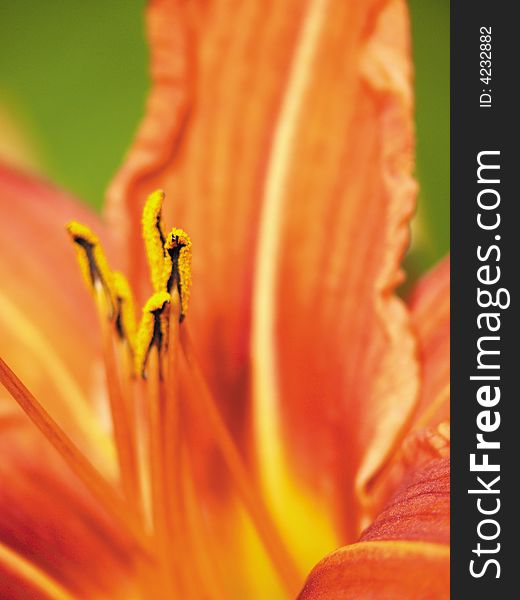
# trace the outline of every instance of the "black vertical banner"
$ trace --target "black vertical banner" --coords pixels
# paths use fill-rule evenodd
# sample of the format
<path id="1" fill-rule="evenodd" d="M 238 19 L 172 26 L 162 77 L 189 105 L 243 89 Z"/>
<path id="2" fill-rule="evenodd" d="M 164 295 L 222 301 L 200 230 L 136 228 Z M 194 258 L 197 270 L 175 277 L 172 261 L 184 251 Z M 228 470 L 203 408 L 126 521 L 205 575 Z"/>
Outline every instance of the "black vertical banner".
<path id="1" fill-rule="evenodd" d="M 515 2 L 451 0 L 451 320 L 452 434 L 452 505 L 451 520 L 452 542 L 452 599 L 498 599 L 520 597 L 517 586 L 520 575 L 518 542 L 520 534 L 520 331 L 519 321 L 520 233 L 520 140 L 519 113 L 520 33 Z"/>

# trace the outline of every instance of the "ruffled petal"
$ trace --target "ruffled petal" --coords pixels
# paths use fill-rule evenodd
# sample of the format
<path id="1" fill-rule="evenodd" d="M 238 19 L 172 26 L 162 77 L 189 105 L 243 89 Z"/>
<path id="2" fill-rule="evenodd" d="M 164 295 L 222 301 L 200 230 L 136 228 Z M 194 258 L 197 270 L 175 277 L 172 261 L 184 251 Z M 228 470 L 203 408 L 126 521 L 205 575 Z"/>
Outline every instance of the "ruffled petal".
<path id="1" fill-rule="evenodd" d="M 0 166 L 0 282 L 0 325 L 1 331 L 0 354 L 53 416 L 102 467 L 108 473 L 113 465 L 113 451 L 95 413 L 97 408 L 89 399 L 98 379 L 97 391 L 103 388 L 103 373 L 99 364 L 99 336 L 94 306 L 81 278 L 72 247 L 65 231 L 65 224 L 72 218 L 79 218 L 102 233 L 99 219 L 68 195 L 37 179 Z M 9 411 L 14 402 L 6 396 L 0 390 L 0 414 Z"/>
<path id="2" fill-rule="evenodd" d="M 307 61 L 303 74 L 293 74 L 293 85 L 303 89 L 280 122 L 292 130 L 280 132 L 267 182 L 269 193 L 263 215 L 263 245 L 259 244 L 254 330 L 256 410 L 264 481 L 279 522 L 296 545 L 302 528 L 313 522 L 317 530 L 307 536 L 310 552 L 335 544 L 318 515 L 332 514 L 338 542 L 354 541 L 367 520 L 368 485 L 403 437 L 416 405 L 419 377 L 415 341 L 407 309 L 394 293 L 403 276 L 399 265 L 409 241 L 408 222 L 414 208 L 416 186 L 411 176 L 413 164 L 413 138 L 410 51 L 407 11 L 402 1 L 330 3 L 317 30 L 308 24 L 315 41 L 301 41 L 300 61 Z"/>
<path id="3" fill-rule="evenodd" d="M 450 281 L 449 258 L 445 258 L 419 281 L 410 295 L 409 302 L 413 325 L 418 341 L 421 372 L 421 386 L 419 402 L 403 444 L 397 449 L 388 464 L 371 483 L 370 490 L 374 511 L 386 504 L 408 472 L 435 457 L 445 456 L 449 453 L 450 433 L 449 419 L 450 401 L 450 314 L 449 291 Z"/>
<path id="4" fill-rule="evenodd" d="M 421 396 L 417 412 L 415 416 L 416 426 L 434 425 L 449 418 L 450 378 L 450 264 L 448 256 L 421 279 L 412 292 L 409 302 L 414 327 L 418 340 L 422 374 Z"/>

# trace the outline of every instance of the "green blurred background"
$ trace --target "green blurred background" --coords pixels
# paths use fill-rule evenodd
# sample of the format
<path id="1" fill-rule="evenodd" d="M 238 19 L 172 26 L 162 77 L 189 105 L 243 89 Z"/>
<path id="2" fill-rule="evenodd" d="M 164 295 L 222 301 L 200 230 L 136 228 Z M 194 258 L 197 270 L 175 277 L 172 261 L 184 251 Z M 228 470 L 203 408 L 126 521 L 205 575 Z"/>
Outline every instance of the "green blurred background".
<path id="1" fill-rule="evenodd" d="M 105 187 L 120 164 L 142 114 L 148 85 L 147 68 L 147 51 L 143 28 L 144 0 L 48 0 L 38 3 L 33 0 L 0 1 L 0 153 L 17 151 L 30 165 L 97 208 L 101 206 Z M 417 175 L 421 187 L 419 209 L 414 224 L 414 242 L 407 259 L 407 267 L 413 278 L 445 254 L 449 247 L 449 0 L 410 0 L 416 73 Z"/>

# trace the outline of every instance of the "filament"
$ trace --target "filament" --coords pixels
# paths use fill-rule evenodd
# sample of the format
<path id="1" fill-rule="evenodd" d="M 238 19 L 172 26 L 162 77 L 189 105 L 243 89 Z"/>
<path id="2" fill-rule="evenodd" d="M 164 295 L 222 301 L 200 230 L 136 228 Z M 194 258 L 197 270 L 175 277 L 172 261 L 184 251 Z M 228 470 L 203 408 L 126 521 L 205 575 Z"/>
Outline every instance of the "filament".
<path id="1" fill-rule="evenodd" d="M 93 466 L 56 422 L 47 412 L 43 406 L 29 391 L 4 361 L 0 357 L 0 381 L 27 415 L 64 459 L 73 471 L 96 497 L 111 516 L 129 535 L 140 551 L 147 551 L 149 547 L 149 541 L 136 520 L 135 515 L 130 512 L 123 500 Z"/>
<path id="2" fill-rule="evenodd" d="M 158 558 L 163 567 L 164 584 L 170 591 L 173 598 L 175 591 L 175 586 L 178 582 L 174 580 L 173 575 L 176 571 L 172 545 L 174 541 L 168 515 L 168 505 L 165 478 L 164 442 L 162 423 L 164 410 L 165 395 L 164 381 L 162 380 L 159 351 L 154 347 L 149 356 L 149 374 L 147 382 L 148 393 L 149 445 L 150 470 L 153 524 L 154 528 L 154 536 L 159 549 Z"/>
<path id="3" fill-rule="evenodd" d="M 131 408 L 128 402 L 125 402 L 118 371 L 114 345 L 114 331 L 107 319 L 107 310 L 104 294 L 96 292 L 96 301 L 102 333 L 104 363 L 113 428 L 118 460 L 120 476 L 124 494 L 137 513 L 141 512 L 140 487 L 138 475 L 137 456 L 134 441 L 134 432 L 132 427 Z"/>

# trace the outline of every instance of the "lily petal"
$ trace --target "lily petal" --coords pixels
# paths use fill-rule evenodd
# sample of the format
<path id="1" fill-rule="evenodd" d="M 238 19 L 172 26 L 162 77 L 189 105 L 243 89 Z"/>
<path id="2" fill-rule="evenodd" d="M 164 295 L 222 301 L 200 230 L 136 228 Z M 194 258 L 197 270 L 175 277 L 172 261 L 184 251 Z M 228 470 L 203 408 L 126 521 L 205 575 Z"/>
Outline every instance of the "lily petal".
<path id="1" fill-rule="evenodd" d="M 415 471 L 391 502 L 368 529 L 364 530 L 361 541 L 382 540 L 412 540 L 445 544 L 449 544 L 450 528 L 450 464 L 449 457 L 431 460 Z"/>
<path id="2" fill-rule="evenodd" d="M 365 522 L 368 485 L 401 440 L 416 405 L 418 390 L 418 370 L 415 341 L 407 309 L 395 294 L 395 286 L 403 279 L 399 265 L 408 243 L 408 221 L 414 208 L 416 184 L 411 177 L 413 142 L 410 52 L 407 13 L 402 1 L 380 3 L 331 3 L 317 32 L 312 52 L 302 48 L 306 79 L 294 110 L 281 121 L 295 120 L 288 139 L 277 147 L 279 164 L 273 164 L 268 185 L 274 186 L 264 211 L 264 245 L 260 244 L 254 334 L 256 405 L 264 482 L 282 528 L 288 526 L 282 515 L 297 514 L 301 498 L 314 496 L 315 514 L 332 513 L 342 541 L 354 540 Z M 314 520 L 303 514 L 290 534 L 298 545 L 302 527 Z M 282 483 L 290 478 L 296 472 L 298 493 L 285 492 Z M 307 536 L 316 551 L 324 526 L 316 520 L 318 530 Z M 276 439 L 284 440 L 280 448 L 276 448 Z"/>
<path id="3" fill-rule="evenodd" d="M 47 441 L 35 433 L 34 427 L 21 416 L 14 418 L 0 418 L 0 427 L 0 543 L 4 551 L 0 555 L 0 577 L 3 583 L 11 581 L 14 598 L 47 597 L 43 592 L 55 589 L 68 592 L 70 596 L 55 594 L 48 597 L 128 598 L 133 584 L 129 575 L 134 567 L 130 544 L 112 525 L 90 495 L 69 471 Z M 12 569 L 13 560 L 5 559 L 19 556 L 23 568 Z"/>
<path id="4" fill-rule="evenodd" d="M 421 372 L 421 387 L 419 400 L 409 431 L 401 447 L 397 449 L 388 464 L 371 483 L 370 488 L 374 509 L 384 506 L 393 494 L 407 472 L 432 458 L 446 455 L 445 449 L 449 447 L 450 353 L 450 314 L 449 291 L 450 282 L 449 257 L 447 257 L 419 280 L 412 292 L 408 301 L 415 333 L 418 341 Z"/>
<path id="5" fill-rule="evenodd" d="M 298 600 L 315 600 L 353 598 L 364 600 L 384 598 L 390 600 L 438 600 L 449 597 L 449 459 L 441 458 L 430 462 L 414 474 L 407 484 L 378 518 L 364 533 L 359 543 L 340 549 L 319 563 L 311 573 Z"/>
<path id="6" fill-rule="evenodd" d="M 2 332 L 0 353 L 17 374 L 67 431 L 77 439 L 79 445 L 94 458 L 93 448 L 102 449 L 98 462 L 109 473 L 113 453 L 88 397 L 93 386 L 97 359 L 100 355 L 97 323 L 92 303 L 81 279 L 69 241 L 63 225 L 74 216 L 79 216 L 92 226 L 99 227 L 99 220 L 71 197 L 38 179 L 9 169 L 0 165 L 0 209 L 2 216 L 0 223 L 0 324 Z M 10 398 L 5 400 L 1 391 L 0 414 L 14 405 Z"/>
<path id="7" fill-rule="evenodd" d="M 404 542 L 374 542 L 357 544 L 343 548 L 327 558 L 314 569 L 297 600 L 348 600 L 352 598 L 359 600 L 442 600 L 449 598 L 449 548 L 443 545 L 415 542 Z"/>
<path id="8" fill-rule="evenodd" d="M 420 358 L 422 369 L 422 381 L 420 402 L 415 417 L 417 427 L 423 427 L 429 424 L 434 425 L 449 418 L 450 344 L 450 270 L 449 257 L 447 257 L 421 279 L 412 292 L 409 302 L 414 328 L 418 337 Z"/>

